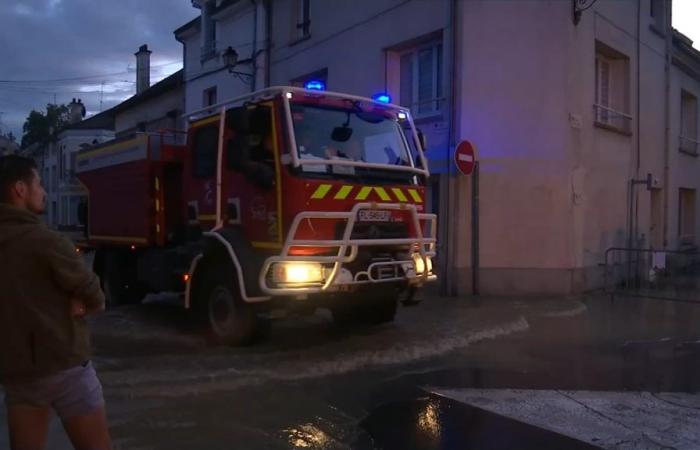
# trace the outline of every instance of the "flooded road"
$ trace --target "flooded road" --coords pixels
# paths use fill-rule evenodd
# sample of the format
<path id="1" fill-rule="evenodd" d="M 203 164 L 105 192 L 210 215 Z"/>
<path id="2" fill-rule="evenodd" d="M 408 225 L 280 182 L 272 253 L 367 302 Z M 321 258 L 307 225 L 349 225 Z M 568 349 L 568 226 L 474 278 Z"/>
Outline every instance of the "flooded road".
<path id="1" fill-rule="evenodd" d="M 113 310 L 93 320 L 95 361 L 105 388 L 116 449 L 284 449 L 299 448 L 326 449 L 669 448 L 695 448 L 700 401 L 696 394 L 700 380 L 700 306 L 634 299 L 590 298 L 579 300 L 518 301 L 504 300 L 433 299 L 417 307 L 402 309 L 395 324 L 374 328 L 339 330 L 325 313 L 276 321 L 263 341 L 249 348 L 208 347 L 200 336 L 188 329 L 182 312 L 162 302 Z M 49 450 L 70 448 L 57 422 L 52 431 Z M 0 448 L 6 448 L 6 429 L 0 433 Z"/>

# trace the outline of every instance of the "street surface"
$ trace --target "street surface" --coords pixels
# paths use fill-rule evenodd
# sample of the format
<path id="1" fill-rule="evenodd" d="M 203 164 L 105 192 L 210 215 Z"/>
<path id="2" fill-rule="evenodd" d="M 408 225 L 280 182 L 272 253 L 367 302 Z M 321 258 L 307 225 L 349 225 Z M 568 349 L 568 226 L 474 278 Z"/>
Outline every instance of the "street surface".
<path id="1" fill-rule="evenodd" d="M 700 396 L 695 395 L 700 379 L 699 306 L 649 300 L 594 297 L 580 299 L 444 299 L 431 297 L 417 307 L 400 309 L 396 323 L 374 328 L 336 329 L 327 313 L 275 320 L 261 343 L 247 348 L 210 347 L 188 327 L 186 314 L 163 298 L 149 298 L 144 305 L 115 308 L 93 319 L 95 362 L 106 392 L 111 427 L 116 449 L 319 449 L 594 448 L 699 448 L 700 440 Z M 49 450 L 71 448 L 57 420 L 52 425 Z M 8 448 L 3 409 L 0 448 Z"/>

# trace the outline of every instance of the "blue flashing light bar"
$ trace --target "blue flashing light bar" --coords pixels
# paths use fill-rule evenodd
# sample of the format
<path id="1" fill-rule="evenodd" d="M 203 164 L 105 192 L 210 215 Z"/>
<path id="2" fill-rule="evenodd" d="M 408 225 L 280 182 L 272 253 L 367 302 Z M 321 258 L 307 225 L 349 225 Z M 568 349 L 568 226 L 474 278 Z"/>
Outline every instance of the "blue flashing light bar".
<path id="1" fill-rule="evenodd" d="M 376 94 L 371 98 L 374 100 L 378 102 L 387 104 L 392 102 L 391 96 L 386 93 L 378 93 L 380 94 Z"/>
<path id="2" fill-rule="evenodd" d="M 324 82 L 319 80 L 311 80 L 305 83 L 305 88 L 308 90 L 313 90 L 324 91 L 326 90 L 326 86 Z"/>

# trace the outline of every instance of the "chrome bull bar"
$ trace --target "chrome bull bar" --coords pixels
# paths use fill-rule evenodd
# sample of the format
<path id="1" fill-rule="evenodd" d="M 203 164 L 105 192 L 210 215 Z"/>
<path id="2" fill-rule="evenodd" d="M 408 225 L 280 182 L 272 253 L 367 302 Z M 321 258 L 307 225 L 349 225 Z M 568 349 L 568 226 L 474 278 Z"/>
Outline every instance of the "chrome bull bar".
<path id="1" fill-rule="evenodd" d="M 292 223 L 280 255 L 269 257 L 265 262 L 259 276 L 259 284 L 262 291 L 268 295 L 307 294 L 336 291 L 346 286 L 373 283 L 380 283 L 394 281 L 405 281 L 416 284 L 437 279 L 434 274 L 429 273 L 428 259 L 435 256 L 437 226 L 437 218 L 436 214 L 419 213 L 415 205 L 396 203 L 357 203 L 351 211 L 339 212 L 330 212 L 316 211 L 299 213 Z M 415 237 L 403 238 L 351 239 L 358 218 L 359 210 L 374 209 L 409 211 L 415 232 Z M 424 271 L 419 275 L 402 269 L 408 265 L 414 266 L 413 260 L 375 262 L 369 265 L 367 270 L 359 272 L 350 279 L 338 279 L 344 264 L 354 261 L 359 253 L 359 247 L 380 246 L 408 245 L 422 258 Z M 285 262 L 307 262 L 334 265 L 323 282 L 316 285 L 273 287 L 268 285 L 268 274 L 274 264 Z M 346 221 L 341 239 L 326 240 L 320 239 L 295 239 L 301 222 L 312 219 L 336 219 Z M 337 248 L 337 254 L 322 256 L 306 256 L 290 255 L 290 250 L 297 247 L 318 247 Z M 393 266 L 404 272 L 403 276 L 396 275 L 388 278 L 377 278 L 372 275 L 372 269 L 384 266 Z M 421 222 L 426 222 L 428 230 L 426 237 Z"/>

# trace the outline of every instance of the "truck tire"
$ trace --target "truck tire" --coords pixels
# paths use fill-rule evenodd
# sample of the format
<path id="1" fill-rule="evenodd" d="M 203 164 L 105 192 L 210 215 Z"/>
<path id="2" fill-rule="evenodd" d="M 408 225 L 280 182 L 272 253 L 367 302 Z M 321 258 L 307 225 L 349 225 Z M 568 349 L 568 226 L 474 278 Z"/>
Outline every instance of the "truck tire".
<path id="1" fill-rule="evenodd" d="M 207 337 L 210 343 L 237 346 L 248 345 L 253 342 L 257 329 L 257 318 L 253 308 L 242 300 L 237 285 L 230 272 L 215 268 L 210 265 L 211 270 L 203 273 L 199 291 L 196 299 L 201 318 L 207 329 Z"/>
<path id="2" fill-rule="evenodd" d="M 137 280 L 136 269 L 136 262 L 131 260 L 131 255 L 115 250 L 113 251 L 104 251 L 100 256 L 102 260 L 100 278 L 102 287 L 106 300 L 106 306 L 111 307 L 126 304 L 137 304 L 141 302 L 147 293 L 143 285 Z"/>

